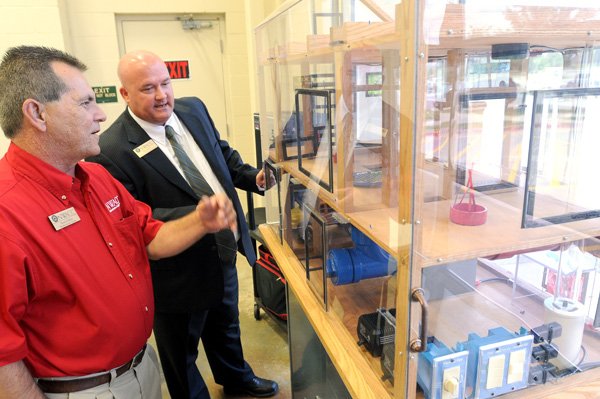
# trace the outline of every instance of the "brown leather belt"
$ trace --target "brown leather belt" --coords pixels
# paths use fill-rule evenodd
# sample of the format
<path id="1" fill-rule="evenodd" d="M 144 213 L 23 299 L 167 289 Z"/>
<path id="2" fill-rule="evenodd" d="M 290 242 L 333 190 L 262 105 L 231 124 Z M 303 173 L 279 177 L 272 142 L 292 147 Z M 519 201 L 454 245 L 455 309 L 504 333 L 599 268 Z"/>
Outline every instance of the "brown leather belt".
<path id="1" fill-rule="evenodd" d="M 37 383 L 41 390 L 46 393 L 69 393 L 81 391 L 111 382 L 111 373 L 107 371 L 107 373 L 87 378 L 69 379 L 54 380 L 52 379 L 39 379 Z M 116 377 L 118 377 L 134 367 L 138 366 L 141 362 L 147 346 L 144 346 L 140 352 L 135 355 L 133 359 L 116 369 Z"/>

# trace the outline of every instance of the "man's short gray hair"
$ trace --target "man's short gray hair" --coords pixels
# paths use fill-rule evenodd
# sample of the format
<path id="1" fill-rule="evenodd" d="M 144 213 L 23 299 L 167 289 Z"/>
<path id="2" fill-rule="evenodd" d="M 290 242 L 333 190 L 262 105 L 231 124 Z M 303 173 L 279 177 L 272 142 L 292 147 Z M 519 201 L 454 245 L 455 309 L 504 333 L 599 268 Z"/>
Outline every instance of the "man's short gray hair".
<path id="1" fill-rule="evenodd" d="M 26 99 L 34 99 L 42 103 L 57 101 L 67 89 L 65 83 L 54 72 L 52 68 L 52 62 L 63 62 L 82 71 L 87 69 L 86 65 L 70 54 L 57 49 L 39 46 L 19 46 L 8 49 L 0 64 L 0 125 L 6 137 L 12 140 L 22 126 L 23 120 L 22 105 Z"/>

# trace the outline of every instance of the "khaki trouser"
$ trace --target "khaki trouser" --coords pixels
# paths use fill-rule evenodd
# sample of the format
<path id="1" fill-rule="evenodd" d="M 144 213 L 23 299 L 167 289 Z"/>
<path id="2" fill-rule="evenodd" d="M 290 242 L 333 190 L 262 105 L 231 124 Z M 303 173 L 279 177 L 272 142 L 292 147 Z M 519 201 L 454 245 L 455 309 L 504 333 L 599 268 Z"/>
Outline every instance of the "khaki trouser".
<path id="1" fill-rule="evenodd" d="M 148 344 L 144 355 L 140 364 L 108 383 L 82 391 L 69 393 L 55 394 L 46 393 L 45 395 L 50 399 L 162 399 L 160 380 L 160 376 L 159 365 L 156 353 L 152 347 Z"/>

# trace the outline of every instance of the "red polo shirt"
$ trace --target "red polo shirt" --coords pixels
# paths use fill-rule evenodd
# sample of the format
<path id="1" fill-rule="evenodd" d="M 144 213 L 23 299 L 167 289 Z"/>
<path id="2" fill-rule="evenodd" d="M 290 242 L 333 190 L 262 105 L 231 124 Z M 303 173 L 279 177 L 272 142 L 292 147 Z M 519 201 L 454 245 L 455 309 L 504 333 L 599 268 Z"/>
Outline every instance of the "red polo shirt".
<path id="1" fill-rule="evenodd" d="M 11 144 L 5 157 L 0 160 L 0 367 L 23 359 L 34 377 L 71 376 L 85 375 L 111 369 L 129 361 L 142 347 L 152 331 L 154 306 L 151 279 L 146 246 L 156 235 L 163 222 L 152 219 L 150 207 L 136 200 L 102 167 L 96 164 L 81 162 L 76 166 L 76 178 L 67 175 Z M 56 226 L 49 221 L 53 214 Z"/>

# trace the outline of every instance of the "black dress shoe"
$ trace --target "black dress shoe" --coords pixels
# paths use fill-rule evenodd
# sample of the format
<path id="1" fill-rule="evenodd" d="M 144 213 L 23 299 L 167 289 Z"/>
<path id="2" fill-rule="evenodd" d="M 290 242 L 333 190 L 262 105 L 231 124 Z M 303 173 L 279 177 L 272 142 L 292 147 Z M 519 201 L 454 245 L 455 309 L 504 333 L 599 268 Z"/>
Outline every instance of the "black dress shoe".
<path id="1" fill-rule="evenodd" d="M 228 395 L 238 395 L 242 394 L 251 396 L 256 397 L 269 397 L 275 395 L 278 391 L 279 388 L 277 382 L 257 377 L 256 376 L 249 381 L 245 383 L 240 385 L 234 386 L 229 385 L 224 387 L 224 392 Z"/>

